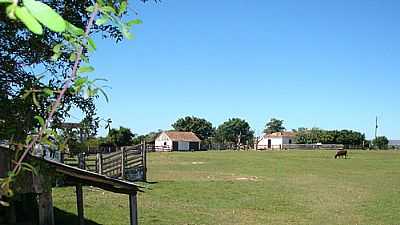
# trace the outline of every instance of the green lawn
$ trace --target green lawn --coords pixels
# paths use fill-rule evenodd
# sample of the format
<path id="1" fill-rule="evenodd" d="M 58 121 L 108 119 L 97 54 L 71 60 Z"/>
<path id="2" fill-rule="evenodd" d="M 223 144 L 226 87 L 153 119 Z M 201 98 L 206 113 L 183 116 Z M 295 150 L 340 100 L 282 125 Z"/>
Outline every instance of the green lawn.
<path id="1" fill-rule="evenodd" d="M 212 151 L 210 152 L 180 153 L 149 153 L 149 180 L 154 184 L 141 184 L 148 188 L 138 196 L 139 205 L 140 223 L 157 225 L 168 224 L 221 224 L 225 225 L 238 224 L 250 225 L 255 224 L 370 224 L 400 224 L 400 152 L 386 151 L 351 151 L 349 160 L 333 160 L 334 151 L 294 151 L 242 152 Z M 92 188 L 85 188 L 85 215 L 93 224 L 124 225 L 129 223 L 128 206 L 128 197 Z M 74 188 L 55 188 L 53 194 L 56 213 L 64 222 L 58 220 L 56 224 L 65 225 L 74 223 L 76 214 Z"/>

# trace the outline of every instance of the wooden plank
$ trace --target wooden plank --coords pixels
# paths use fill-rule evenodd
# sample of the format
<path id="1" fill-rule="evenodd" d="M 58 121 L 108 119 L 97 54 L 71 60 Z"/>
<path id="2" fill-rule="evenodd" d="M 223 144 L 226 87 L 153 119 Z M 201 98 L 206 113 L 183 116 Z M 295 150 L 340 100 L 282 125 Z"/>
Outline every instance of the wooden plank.
<path id="1" fill-rule="evenodd" d="M 54 225 L 54 214 L 53 209 L 52 196 L 51 192 L 44 192 L 46 193 L 42 193 L 38 194 L 37 200 L 38 208 L 38 216 L 39 224 L 44 225 Z"/>
<path id="2" fill-rule="evenodd" d="M 124 146 L 121 150 L 121 166 L 120 164 L 121 170 L 121 176 L 123 180 L 125 177 L 125 160 L 126 162 L 125 155 L 125 151 Z"/>
<path id="3" fill-rule="evenodd" d="M 83 197 L 83 193 L 82 186 L 83 185 L 79 184 L 77 186 L 76 184 L 76 189 L 77 205 L 78 217 L 79 221 L 79 225 L 83 225 L 85 224 L 84 215 L 84 210 Z"/>
<path id="4" fill-rule="evenodd" d="M 117 156 L 121 155 L 120 154 L 119 150 L 118 152 L 106 154 L 102 156 L 104 157 L 102 158 L 106 159 Z"/>
<path id="5" fill-rule="evenodd" d="M 142 164 L 143 163 L 143 159 L 142 158 L 138 158 L 136 159 L 131 159 L 126 161 L 126 165 L 130 165 L 133 164 L 138 163 Z"/>
<path id="6" fill-rule="evenodd" d="M 121 166 L 120 168 L 120 166 L 116 166 L 116 167 L 111 168 L 103 171 L 104 174 L 108 175 L 109 173 L 117 170 L 120 171 Z"/>
<path id="7" fill-rule="evenodd" d="M 138 225 L 137 207 L 137 194 L 136 192 L 129 195 L 130 215 L 130 225 Z"/>

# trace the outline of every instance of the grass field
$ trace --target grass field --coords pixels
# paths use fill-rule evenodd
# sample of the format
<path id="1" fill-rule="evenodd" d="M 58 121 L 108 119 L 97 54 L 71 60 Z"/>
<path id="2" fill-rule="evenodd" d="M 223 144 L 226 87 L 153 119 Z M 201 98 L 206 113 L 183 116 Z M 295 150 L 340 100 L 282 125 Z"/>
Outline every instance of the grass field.
<path id="1" fill-rule="evenodd" d="M 391 225 L 400 224 L 400 152 L 386 151 L 351 151 L 349 160 L 333 160 L 334 151 L 307 151 L 231 152 L 212 152 L 178 153 L 149 153 L 149 180 L 154 184 L 140 184 L 146 186 L 145 193 L 139 194 L 139 224 L 161 225 L 166 224 L 219 224 L 223 225 L 238 224 L 317 224 L 346 224 Z M 92 188 L 85 188 L 85 213 L 91 224 L 124 225 L 129 223 L 128 206 L 128 197 Z M 60 225 L 75 224 L 76 216 L 74 188 L 55 188 L 53 194 L 56 213 L 60 218 L 56 224 Z"/>

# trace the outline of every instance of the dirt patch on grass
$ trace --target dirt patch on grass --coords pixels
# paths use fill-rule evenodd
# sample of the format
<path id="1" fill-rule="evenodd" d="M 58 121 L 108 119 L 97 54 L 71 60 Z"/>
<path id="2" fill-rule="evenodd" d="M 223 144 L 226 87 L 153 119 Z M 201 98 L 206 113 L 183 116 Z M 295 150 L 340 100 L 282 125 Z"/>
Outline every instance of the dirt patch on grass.
<path id="1" fill-rule="evenodd" d="M 192 162 L 192 165 L 200 165 L 205 164 L 205 162 Z"/>
<path id="2" fill-rule="evenodd" d="M 258 177 L 256 176 L 251 176 L 249 177 L 238 177 L 234 179 L 237 181 L 258 181 Z"/>

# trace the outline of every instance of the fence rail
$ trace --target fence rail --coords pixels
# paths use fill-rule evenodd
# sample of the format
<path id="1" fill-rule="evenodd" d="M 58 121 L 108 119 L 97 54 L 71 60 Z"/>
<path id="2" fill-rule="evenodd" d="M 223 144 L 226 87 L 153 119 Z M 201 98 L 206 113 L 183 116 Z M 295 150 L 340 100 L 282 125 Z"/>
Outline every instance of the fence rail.
<path id="1" fill-rule="evenodd" d="M 341 144 L 284 144 L 282 145 L 258 145 L 257 148 L 258 150 L 277 149 L 283 149 L 287 150 L 292 149 L 304 149 L 310 150 L 314 149 L 329 150 L 343 149 L 345 146 Z"/>
<path id="2" fill-rule="evenodd" d="M 93 172 L 116 178 L 125 179 L 132 181 L 146 181 L 146 172 L 147 168 L 146 161 L 146 155 L 147 149 L 145 143 L 140 145 L 121 147 L 118 151 L 110 153 L 104 153 L 101 151 L 95 154 L 93 153 L 82 153 L 74 155 L 63 153 L 61 157 L 61 162 L 65 164 L 87 170 Z"/>

